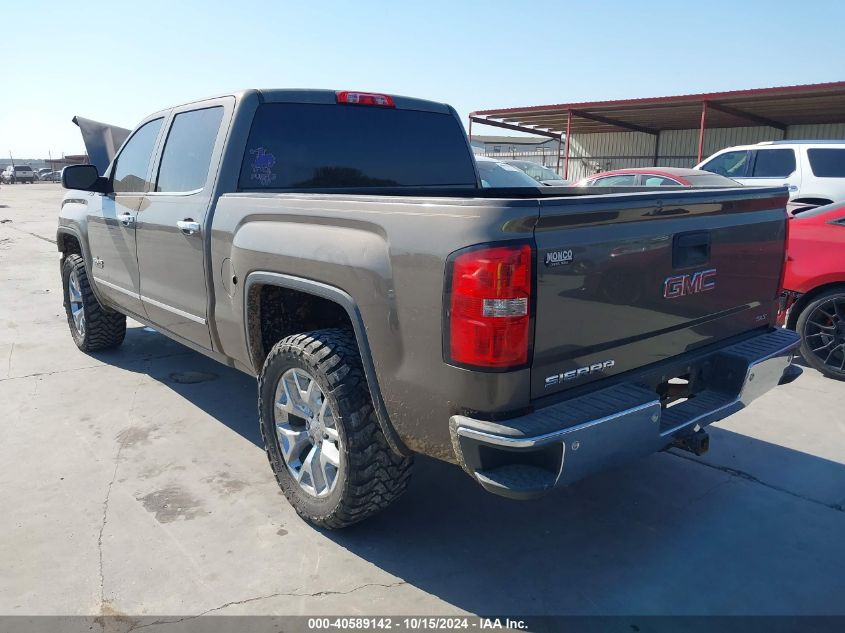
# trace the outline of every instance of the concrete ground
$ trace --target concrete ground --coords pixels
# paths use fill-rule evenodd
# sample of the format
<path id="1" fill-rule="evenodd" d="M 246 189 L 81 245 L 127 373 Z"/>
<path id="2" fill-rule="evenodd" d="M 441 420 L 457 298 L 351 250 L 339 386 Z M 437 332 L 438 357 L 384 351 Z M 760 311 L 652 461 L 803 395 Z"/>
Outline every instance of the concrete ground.
<path id="1" fill-rule="evenodd" d="M 685 454 L 660 453 L 620 471 L 605 473 L 536 502 L 513 502 L 487 494 L 455 467 L 419 458 L 410 491 L 393 508 L 361 526 L 337 533 L 319 531 L 299 520 L 277 488 L 259 442 L 254 381 L 134 323 L 121 349 L 87 356 L 73 346 L 63 312 L 54 232 L 61 188 L 46 184 L 2 186 L 0 198 L 0 605 L 0 614 L 110 614 L 188 616 L 203 614 L 845 614 L 845 386 L 808 369 L 799 380 L 765 396 L 749 409 L 712 428 L 712 451 L 700 460 Z"/>

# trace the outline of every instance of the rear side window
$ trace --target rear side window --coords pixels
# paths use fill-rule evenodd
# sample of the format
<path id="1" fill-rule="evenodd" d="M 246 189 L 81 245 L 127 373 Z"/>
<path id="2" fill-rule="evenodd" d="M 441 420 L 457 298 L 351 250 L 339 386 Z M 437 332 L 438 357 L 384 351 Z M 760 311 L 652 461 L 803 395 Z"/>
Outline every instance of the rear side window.
<path id="1" fill-rule="evenodd" d="M 167 138 L 160 166 L 156 190 L 160 192 L 187 192 L 202 189 L 207 179 L 213 149 L 222 118 L 223 110 L 221 106 L 185 112 L 176 115 Z"/>
<path id="2" fill-rule="evenodd" d="M 813 174 L 818 177 L 833 177 L 838 178 L 845 177 L 845 149 L 825 148 L 812 148 L 808 150 L 808 157 Z"/>
<path id="3" fill-rule="evenodd" d="M 790 149 L 771 149 L 769 150 L 757 150 L 753 170 L 753 177 L 764 178 L 778 178 L 787 177 L 795 171 L 796 163 L 794 150 Z"/>
<path id="4" fill-rule="evenodd" d="M 637 175 L 613 175 L 610 176 L 599 178 L 593 181 L 593 186 L 635 186 Z"/>
<path id="5" fill-rule="evenodd" d="M 451 114 L 366 106 L 271 103 L 259 106 L 253 122 L 240 174 L 239 187 L 245 189 L 440 186 L 477 186 L 473 162 L 461 125 Z"/>
<path id="6" fill-rule="evenodd" d="M 707 173 L 700 174 L 686 175 L 683 177 L 689 182 L 692 187 L 738 187 L 743 185 L 729 178 L 724 177 L 717 174 Z"/>
<path id="7" fill-rule="evenodd" d="M 702 166 L 701 169 L 724 176 L 732 178 L 738 178 L 745 177 L 748 171 L 749 155 L 749 151 L 736 151 L 726 152 L 712 159 Z"/>
<path id="8" fill-rule="evenodd" d="M 659 176 L 646 175 L 643 182 L 644 186 L 652 187 L 665 186 L 681 186 L 680 183 L 671 179 Z"/>
<path id="9" fill-rule="evenodd" d="M 150 168 L 150 163 L 153 151 L 163 120 L 159 118 L 145 124 L 135 132 L 125 145 L 117 158 L 113 171 L 113 188 L 116 193 L 133 193 L 147 191 L 147 178 Z"/>

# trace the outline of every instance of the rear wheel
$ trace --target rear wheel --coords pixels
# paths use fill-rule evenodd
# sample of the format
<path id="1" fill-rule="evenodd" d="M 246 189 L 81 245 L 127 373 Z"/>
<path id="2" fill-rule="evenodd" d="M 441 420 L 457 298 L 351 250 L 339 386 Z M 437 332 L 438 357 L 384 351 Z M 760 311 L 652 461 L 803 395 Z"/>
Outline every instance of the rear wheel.
<path id="1" fill-rule="evenodd" d="M 326 528 L 341 528 L 363 520 L 384 509 L 399 497 L 407 488 L 412 460 L 396 453 L 389 447 L 376 418 L 354 337 L 345 330 L 327 329 L 286 337 L 276 344 L 266 359 L 259 381 L 259 408 L 262 435 L 269 460 L 281 489 L 298 514 L 311 523 Z"/>
<path id="2" fill-rule="evenodd" d="M 801 337 L 801 353 L 806 362 L 826 376 L 845 381 L 845 288 L 836 288 L 823 293 L 818 296 L 802 310 L 797 320 L 796 328 Z"/>
<path id="3" fill-rule="evenodd" d="M 99 351 L 119 346 L 124 340 L 126 328 L 126 317 L 122 314 L 104 308 L 98 301 L 91 288 L 82 256 L 78 254 L 70 254 L 62 260 L 62 275 L 65 310 L 70 330 L 75 343 L 80 350 L 87 352 Z"/>

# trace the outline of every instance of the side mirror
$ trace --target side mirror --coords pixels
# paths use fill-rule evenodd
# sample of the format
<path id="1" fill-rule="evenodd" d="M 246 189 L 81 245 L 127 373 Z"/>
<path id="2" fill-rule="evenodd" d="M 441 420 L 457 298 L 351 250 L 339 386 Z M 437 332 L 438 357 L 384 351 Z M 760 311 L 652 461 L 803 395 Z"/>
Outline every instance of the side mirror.
<path id="1" fill-rule="evenodd" d="M 74 165 L 63 168 L 61 177 L 63 187 L 67 189 L 72 189 L 104 193 L 106 191 L 107 183 L 106 179 L 100 177 L 97 167 L 93 165 Z"/>

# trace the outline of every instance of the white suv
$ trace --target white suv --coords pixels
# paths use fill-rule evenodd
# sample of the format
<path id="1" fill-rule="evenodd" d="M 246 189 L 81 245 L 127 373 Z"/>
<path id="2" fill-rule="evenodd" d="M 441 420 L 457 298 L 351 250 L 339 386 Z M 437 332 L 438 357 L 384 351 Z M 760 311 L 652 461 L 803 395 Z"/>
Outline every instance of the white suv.
<path id="1" fill-rule="evenodd" d="M 783 140 L 727 148 L 716 153 L 695 167 L 729 177 L 745 185 L 788 185 L 791 201 L 821 205 L 845 200 L 845 141 L 803 141 Z"/>
<path id="2" fill-rule="evenodd" d="M 31 167 L 27 165 L 9 165 L 3 172 L 1 177 L 4 182 L 11 184 L 18 182 L 31 184 L 35 182 L 36 176 Z"/>

